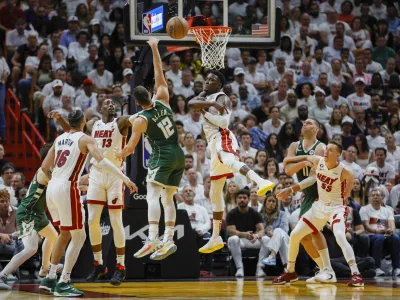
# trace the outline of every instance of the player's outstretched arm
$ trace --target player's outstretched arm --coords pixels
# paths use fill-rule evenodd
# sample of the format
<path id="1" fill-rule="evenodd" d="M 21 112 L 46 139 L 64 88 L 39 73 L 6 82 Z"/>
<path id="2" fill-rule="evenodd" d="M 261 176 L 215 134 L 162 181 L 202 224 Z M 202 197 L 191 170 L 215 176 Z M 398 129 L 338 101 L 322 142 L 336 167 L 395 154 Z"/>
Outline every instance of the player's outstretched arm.
<path id="1" fill-rule="evenodd" d="M 300 191 L 305 189 L 312 185 L 316 182 L 316 175 L 315 171 L 312 170 L 309 176 L 300 182 L 288 188 L 285 188 L 280 191 L 276 196 L 278 200 L 283 201 L 287 199 L 291 194 L 295 194 Z"/>
<path id="2" fill-rule="evenodd" d="M 290 163 L 307 162 L 309 163 L 305 165 L 308 166 L 312 167 L 317 166 L 318 163 L 321 158 L 320 156 L 312 155 L 302 155 L 300 156 L 286 157 L 283 162 L 283 166 L 285 170 L 286 165 Z"/>
<path id="3" fill-rule="evenodd" d="M 49 178 L 51 178 L 51 174 L 54 167 L 55 161 L 55 148 L 54 144 L 53 144 L 42 163 L 41 168 L 45 175 Z"/>
<path id="4" fill-rule="evenodd" d="M 106 172 L 120 178 L 129 189 L 131 193 L 137 192 L 137 186 L 115 166 L 107 159 L 103 155 L 100 151 L 94 138 L 88 136 L 84 136 L 80 139 L 83 143 L 83 146 L 86 146 L 87 150 L 98 163 L 97 166 Z"/>
<path id="5" fill-rule="evenodd" d="M 147 121 L 141 117 L 137 117 L 134 115 L 130 117 L 130 119 L 132 123 L 132 134 L 126 146 L 121 150 L 117 150 L 117 149 L 114 151 L 116 156 L 121 159 L 129 155 L 133 152 L 137 145 L 140 139 L 143 132 L 146 132 L 147 128 Z"/>
<path id="6" fill-rule="evenodd" d="M 154 72 L 156 91 L 156 98 L 161 101 L 165 104 L 169 105 L 169 98 L 168 85 L 166 81 L 163 73 L 161 57 L 158 49 L 158 45 L 159 39 L 156 38 L 152 36 L 147 42 L 149 45 L 152 51 L 153 56 Z"/>
<path id="7" fill-rule="evenodd" d="M 346 186 L 344 194 L 344 198 L 347 199 L 350 195 L 353 187 L 354 181 L 354 174 L 352 170 L 348 167 L 346 166 L 343 170 L 341 176 L 341 182 L 346 181 Z"/>
<path id="8" fill-rule="evenodd" d="M 57 122 L 58 122 L 60 126 L 61 126 L 64 131 L 69 131 L 70 129 L 69 123 L 63 118 L 62 117 L 58 111 L 54 110 L 52 111 L 50 111 L 47 116 L 49 119 L 53 119 Z"/>

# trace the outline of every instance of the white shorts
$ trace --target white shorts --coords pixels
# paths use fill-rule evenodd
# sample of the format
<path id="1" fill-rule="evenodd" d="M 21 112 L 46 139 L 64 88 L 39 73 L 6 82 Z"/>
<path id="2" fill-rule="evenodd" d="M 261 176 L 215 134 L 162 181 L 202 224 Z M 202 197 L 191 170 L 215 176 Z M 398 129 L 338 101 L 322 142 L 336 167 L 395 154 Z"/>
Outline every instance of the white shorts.
<path id="1" fill-rule="evenodd" d="M 121 209 L 124 207 L 123 194 L 124 190 L 123 181 L 119 178 L 112 175 L 108 173 L 102 172 L 96 167 L 92 167 L 89 176 L 89 183 L 87 195 L 87 203 L 90 204 L 107 205 L 109 209 Z"/>
<path id="2" fill-rule="evenodd" d="M 221 129 L 220 132 L 215 134 L 211 139 L 208 146 L 210 151 L 211 156 L 210 179 L 215 181 L 224 177 L 228 178 L 232 178 L 234 176 L 231 168 L 223 164 L 221 160 L 221 155 L 224 155 L 224 153 L 232 153 L 238 161 L 239 157 L 238 151 L 239 147 L 236 138 L 233 133 L 226 129 Z"/>
<path id="3" fill-rule="evenodd" d="M 346 206 L 342 205 L 329 206 L 324 204 L 320 201 L 316 201 L 308 211 L 302 216 L 302 220 L 312 229 L 315 234 L 322 230 L 325 225 L 329 222 L 333 228 L 334 224 L 340 222 L 345 222 L 347 218 L 348 210 Z"/>
<path id="4" fill-rule="evenodd" d="M 60 227 L 61 230 L 71 230 L 82 229 L 84 224 L 84 211 L 82 203 L 81 205 L 80 193 L 77 182 L 73 182 L 62 179 L 51 179 L 48 185 L 46 193 L 46 203 L 51 216 L 55 225 Z"/>

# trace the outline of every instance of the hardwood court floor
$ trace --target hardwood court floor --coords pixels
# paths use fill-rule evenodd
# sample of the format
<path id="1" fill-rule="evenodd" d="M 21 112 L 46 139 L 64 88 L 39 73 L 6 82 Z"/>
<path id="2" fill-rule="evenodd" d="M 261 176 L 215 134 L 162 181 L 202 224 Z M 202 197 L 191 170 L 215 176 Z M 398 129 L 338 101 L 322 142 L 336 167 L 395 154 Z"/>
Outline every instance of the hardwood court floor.
<path id="1" fill-rule="evenodd" d="M 400 299 L 400 279 L 386 278 L 366 281 L 364 288 L 349 288 L 344 279 L 335 284 L 306 284 L 304 280 L 285 286 L 271 286 L 271 278 L 258 279 L 250 278 L 236 280 L 235 278 L 214 278 L 195 281 L 173 281 L 163 282 L 159 281 L 125 282 L 120 287 L 114 287 L 107 283 L 75 283 L 77 288 L 85 291 L 85 299 L 111 298 L 124 299 L 130 298 L 141 299 L 203 299 L 260 299 L 283 299 L 288 300 L 311 299 L 331 300 L 336 299 L 367 300 L 376 300 Z M 38 284 L 21 283 L 15 282 L 12 291 L 0 292 L 0 299 L 22 299 L 26 300 L 37 299 L 46 300 L 54 297 L 38 293 Z"/>

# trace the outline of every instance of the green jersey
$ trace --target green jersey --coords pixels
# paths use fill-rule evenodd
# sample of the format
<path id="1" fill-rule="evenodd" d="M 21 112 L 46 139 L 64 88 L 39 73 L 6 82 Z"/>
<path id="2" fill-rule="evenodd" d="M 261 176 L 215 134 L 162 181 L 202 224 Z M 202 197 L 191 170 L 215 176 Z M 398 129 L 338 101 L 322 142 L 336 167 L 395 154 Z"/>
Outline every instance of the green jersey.
<path id="1" fill-rule="evenodd" d="M 304 196 L 305 196 L 301 205 L 300 216 L 302 215 L 311 208 L 313 202 L 318 198 L 318 194 L 317 183 L 314 184 L 303 190 Z M 314 155 L 316 148 L 322 143 L 317 140 L 313 146 L 309 149 L 307 151 L 304 149 L 303 140 L 300 140 L 296 152 L 296 156 L 305 155 Z M 305 167 L 300 170 L 296 173 L 299 183 L 300 182 L 308 177 L 311 171 L 311 167 Z"/>
<path id="2" fill-rule="evenodd" d="M 39 184 L 37 181 L 37 173 L 36 173 L 30 185 L 26 195 L 19 206 L 16 213 L 17 223 L 20 228 L 20 238 L 30 234 L 34 228 L 38 232 L 44 228 L 49 224 L 49 220 L 47 218 L 45 213 L 46 207 L 46 190 L 47 186 Z"/>
<path id="3" fill-rule="evenodd" d="M 178 187 L 184 170 L 184 154 L 178 142 L 178 132 L 173 118 L 173 114 L 171 108 L 160 101 L 156 100 L 153 107 L 150 109 L 144 110 L 138 113 L 138 117 L 141 117 L 147 120 L 147 128 L 145 135 L 150 144 L 152 151 L 148 164 L 149 171 L 147 177 L 147 182 L 155 182 L 165 186 L 171 186 Z"/>

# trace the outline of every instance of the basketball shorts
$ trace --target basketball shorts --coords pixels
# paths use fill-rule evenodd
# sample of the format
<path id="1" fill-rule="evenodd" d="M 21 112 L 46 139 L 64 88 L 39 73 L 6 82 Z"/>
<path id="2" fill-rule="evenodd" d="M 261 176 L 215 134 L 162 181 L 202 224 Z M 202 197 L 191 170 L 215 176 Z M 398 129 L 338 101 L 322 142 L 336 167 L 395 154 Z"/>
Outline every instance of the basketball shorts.
<path id="1" fill-rule="evenodd" d="M 303 215 L 302 220 L 312 229 L 315 234 L 322 230 L 325 225 L 329 222 L 333 228 L 335 223 L 340 222 L 345 222 L 347 215 L 348 211 L 346 206 L 342 205 L 338 205 L 332 206 L 326 205 L 320 201 L 316 201 L 308 211 Z"/>
<path id="2" fill-rule="evenodd" d="M 238 151 L 239 147 L 236 138 L 233 133 L 226 129 L 223 129 L 219 132 L 212 136 L 208 146 L 211 154 L 210 180 L 216 180 L 220 179 L 224 177 L 228 178 L 232 178 L 234 176 L 231 168 L 226 165 L 222 163 L 221 157 L 227 153 L 232 153 L 238 161 L 239 157 Z"/>
<path id="3" fill-rule="evenodd" d="M 317 198 L 318 197 L 312 197 L 305 195 L 305 196 L 301 203 L 300 210 L 300 217 L 304 215 L 306 212 L 310 210 L 313 204 Z"/>
<path id="4" fill-rule="evenodd" d="M 111 174 L 103 172 L 97 168 L 93 166 L 91 169 L 89 176 L 89 184 L 87 194 L 87 203 L 90 204 L 107 205 L 109 209 L 122 209 L 124 206 L 124 185 L 122 180 L 116 177 Z"/>
<path id="5" fill-rule="evenodd" d="M 56 179 L 54 178 L 50 180 L 47 188 L 46 199 L 47 206 L 54 224 L 55 226 L 59 226 L 61 230 L 71 230 L 82 229 L 84 224 L 84 212 L 80 197 L 80 192 L 78 188 L 78 182 L 73 182 L 62 179 Z"/>
<path id="6" fill-rule="evenodd" d="M 25 207 L 19 206 L 16 213 L 16 219 L 19 230 L 20 235 L 19 236 L 20 239 L 31 234 L 33 230 L 39 232 L 46 227 L 50 223 L 45 213 L 46 212 L 32 210 L 28 211 Z"/>

